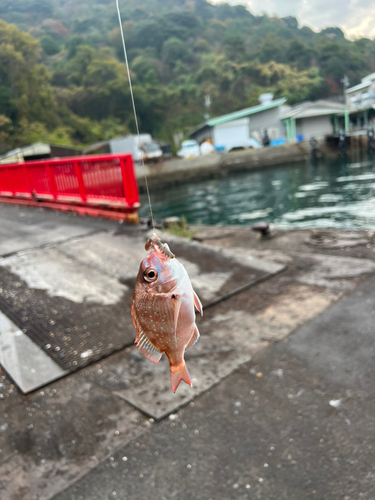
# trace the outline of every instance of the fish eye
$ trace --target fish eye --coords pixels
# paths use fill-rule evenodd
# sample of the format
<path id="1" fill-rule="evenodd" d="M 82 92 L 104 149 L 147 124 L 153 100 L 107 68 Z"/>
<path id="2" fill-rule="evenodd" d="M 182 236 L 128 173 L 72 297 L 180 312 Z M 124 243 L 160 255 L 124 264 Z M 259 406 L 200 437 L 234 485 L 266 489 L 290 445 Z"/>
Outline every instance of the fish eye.
<path id="1" fill-rule="evenodd" d="M 158 278 L 158 274 L 156 269 L 152 267 L 149 267 L 144 271 L 143 276 L 144 280 L 147 282 L 154 282 Z"/>

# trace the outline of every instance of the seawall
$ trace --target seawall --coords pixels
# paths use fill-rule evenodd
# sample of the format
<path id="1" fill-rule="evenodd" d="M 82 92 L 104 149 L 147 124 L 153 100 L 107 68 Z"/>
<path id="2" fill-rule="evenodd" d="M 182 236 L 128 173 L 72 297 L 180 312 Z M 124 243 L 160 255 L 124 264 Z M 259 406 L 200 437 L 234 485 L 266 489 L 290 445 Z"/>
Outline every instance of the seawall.
<path id="1" fill-rule="evenodd" d="M 238 151 L 219 155 L 213 154 L 184 160 L 176 159 L 157 164 L 136 166 L 136 175 L 139 187 L 142 191 L 145 185 L 145 176 L 147 176 L 148 184 L 154 186 L 165 186 L 171 184 L 177 184 L 189 180 L 199 180 L 218 177 L 227 175 L 231 173 L 259 169 L 292 162 L 299 162 L 306 161 L 310 155 L 310 146 L 308 142 L 258 149 L 251 149 Z M 336 155 L 337 151 L 328 148 L 324 145 L 320 144 L 319 149 L 324 156 Z"/>

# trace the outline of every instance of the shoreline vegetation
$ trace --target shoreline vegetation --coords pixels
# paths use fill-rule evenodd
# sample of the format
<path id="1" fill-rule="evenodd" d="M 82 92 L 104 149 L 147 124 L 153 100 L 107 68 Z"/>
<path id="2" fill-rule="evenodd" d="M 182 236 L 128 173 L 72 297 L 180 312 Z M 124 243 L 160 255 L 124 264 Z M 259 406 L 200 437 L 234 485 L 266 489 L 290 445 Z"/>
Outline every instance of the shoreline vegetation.
<path id="1" fill-rule="evenodd" d="M 322 98 L 339 98 L 342 94 L 342 78 L 346 74 L 353 86 L 364 76 L 375 71 L 375 41 L 365 38 L 353 41 L 347 40 L 340 28 L 332 27 L 316 32 L 305 26 L 300 26 L 294 17 L 255 16 L 243 6 L 213 5 L 205 0 L 145 0 L 140 4 L 132 0 L 126 0 L 121 7 L 137 108 L 141 131 L 175 144 L 192 128 L 203 122 L 205 113 L 215 116 L 257 104 L 260 93 L 271 92 L 277 97 L 286 97 L 289 104 Z M 0 153 L 38 141 L 75 146 L 85 145 L 134 132 L 135 128 L 114 2 L 107 0 L 84 0 L 74 5 L 67 0 L 57 3 L 52 0 L 6 0 L 0 7 Z M 205 96 L 210 96 L 210 108 L 204 108 Z"/>

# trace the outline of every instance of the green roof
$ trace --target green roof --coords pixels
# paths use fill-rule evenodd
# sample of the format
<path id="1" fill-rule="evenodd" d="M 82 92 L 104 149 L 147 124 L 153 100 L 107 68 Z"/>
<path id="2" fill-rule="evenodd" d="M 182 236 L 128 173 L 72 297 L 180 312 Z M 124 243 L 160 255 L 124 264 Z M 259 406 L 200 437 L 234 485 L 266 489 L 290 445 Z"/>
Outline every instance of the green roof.
<path id="1" fill-rule="evenodd" d="M 218 125 L 226 122 L 234 120 L 251 115 L 261 112 L 283 105 L 287 100 L 286 98 L 280 98 L 282 99 L 275 100 L 267 103 L 244 109 L 215 118 L 208 120 L 204 125 L 213 126 Z"/>

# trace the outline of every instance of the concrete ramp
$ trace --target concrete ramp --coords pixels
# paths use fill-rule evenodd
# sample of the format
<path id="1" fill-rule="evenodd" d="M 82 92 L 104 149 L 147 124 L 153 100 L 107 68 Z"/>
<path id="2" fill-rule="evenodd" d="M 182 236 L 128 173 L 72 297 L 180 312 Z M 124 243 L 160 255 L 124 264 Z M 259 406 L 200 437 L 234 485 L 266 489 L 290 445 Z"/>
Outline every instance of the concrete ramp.
<path id="1" fill-rule="evenodd" d="M 50 374 L 45 373 L 45 384 L 56 377 L 56 373 L 69 373 L 134 343 L 135 332 L 130 313 L 134 285 L 140 262 L 147 255 L 144 246 L 148 235 L 138 230 L 130 229 L 122 232 L 103 232 L 73 239 L 46 247 L 22 251 L 0 260 L 0 310 L 11 320 L 12 324 L 37 346 L 54 364 Z M 281 264 L 266 262 L 236 251 L 222 250 L 210 246 L 173 237 L 165 236 L 176 256 L 186 267 L 196 291 L 205 305 L 225 296 L 240 287 L 280 271 L 285 267 Z M 17 355 L 11 355 L 12 362 L 4 367 L 16 382 L 23 379 L 14 375 L 18 370 Z M 28 358 L 28 373 L 32 370 L 39 370 L 37 358 L 31 354 Z M 29 379 L 27 384 L 18 383 L 24 392 L 34 389 L 33 383 Z M 35 388 L 44 384 L 40 378 L 36 376 Z"/>

